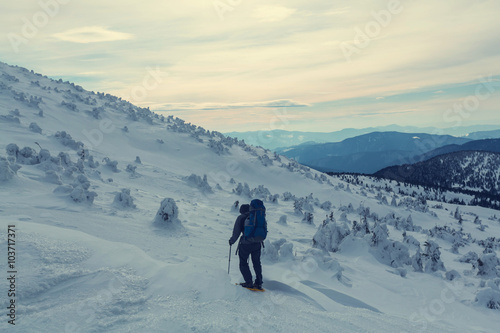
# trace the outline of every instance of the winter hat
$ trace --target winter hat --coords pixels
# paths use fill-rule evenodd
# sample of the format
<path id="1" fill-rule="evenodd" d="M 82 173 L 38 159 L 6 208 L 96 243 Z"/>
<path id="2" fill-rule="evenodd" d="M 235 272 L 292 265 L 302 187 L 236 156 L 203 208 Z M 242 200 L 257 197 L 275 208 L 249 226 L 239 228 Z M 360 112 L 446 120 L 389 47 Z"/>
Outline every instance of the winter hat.
<path id="1" fill-rule="evenodd" d="M 240 211 L 239 209 L 240 214 L 245 214 L 249 212 L 250 205 L 248 204 L 242 204 L 240 207 Z"/>

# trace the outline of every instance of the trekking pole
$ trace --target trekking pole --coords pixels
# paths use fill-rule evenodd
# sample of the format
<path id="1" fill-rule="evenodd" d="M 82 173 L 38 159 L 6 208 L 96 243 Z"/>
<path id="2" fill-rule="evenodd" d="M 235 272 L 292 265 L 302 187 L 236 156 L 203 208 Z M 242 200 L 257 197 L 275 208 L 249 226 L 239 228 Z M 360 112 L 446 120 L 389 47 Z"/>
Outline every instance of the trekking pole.
<path id="1" fill-rule="evenodd" d="M 228 270 L 228 274 L 230 274 L 230 267 L 231 253 L 231 249 L 232 245 L 230 245 L 229 253 L 229 257 Z"/>

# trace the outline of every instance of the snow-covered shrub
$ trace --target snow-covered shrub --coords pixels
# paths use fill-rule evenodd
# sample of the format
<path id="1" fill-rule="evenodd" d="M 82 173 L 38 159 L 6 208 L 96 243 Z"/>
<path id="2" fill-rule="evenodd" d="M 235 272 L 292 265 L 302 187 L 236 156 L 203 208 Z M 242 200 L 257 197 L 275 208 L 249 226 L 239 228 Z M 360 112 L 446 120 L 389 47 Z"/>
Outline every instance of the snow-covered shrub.
<path id="1" fill-rule="evenodd" d="M 392 242 L 392 246 L 390 248 L 390 265 L 393 267 L 403 267 L 401 266 L 407 265 L 411 263 L 411 258 L 410 258 L 408 249 L 403 243 L 396 241 Z"/>
<path id="2" fill-rule="evenodd" d="M 302 221 L 302 223 L 305 223 L 310 225 L 314 225 L 314 217 L 313 213 L 306 211 L 304 214 Z"/>
<path id="3" fill-rule="evenodd" d="M 78 175 L 73 184 L 69 188 L 66 186 L 60 186 L 53 192 L 60 193 L 64 193 L 67 188 L 70 192 L 69 195 L 71 199 L 75 202 L 80 203 L 87 203 L 92 204 L 94 200 L 97 195 L 97 193 L 88 190 L 90 187 L 90 182 L 85 175 Z"/>
<path id="4" fill-rule="evenodd" d="M 293 244 L 286 241 L 283 237 L 282 239 L 271 242 L 268 238 L 264 242 L 265 246 L 262 250 L 262 258 L 267 261 L 272 262 L 292 260 L 294 258 L 293 251 Z"/>
<path id="5" fill-rule="evenodd" d="M 349 285 L 348 280 L 342 275 L 343 269 L 339 262 L 331 257 L 330 254 L 321 249 L 314 248 L 310 248 L 305 252 L 303 257 L 302 264 L 307 268 L 307 272 L 313 272 L 315 268 L 320 268 L 324 270 L 334 271 L 332 278 L 336 278 L 340 282 Z"/>
<path id="6" fill-rule="evenodd" d="M 92 156 L 91 154 L 88 158 L 87 162 L 89 167 L 94 169 L 98 167 L 99 167 L 99 162 L 94 160 L 93 154 Z"/>
<path id="7" fill-rule="evenodd" d="M 235 201 L 231 207 L 231 212 L 239 212 L 239 201 L 237 201 L 239 200 Z"/>
<path id="8" fill-rule="evenodd" d="M 320 208 L 326 211 L 331 211 L 332 205 L 333 204 L 329 201 L 327 201 L 323 202 L 320 206 Z"/>
<path id="9" fill-rule="evenodd" d="M 136 175 L 136 172 L 137 166 L 131 165 L 133 164 L 128 164 L 126 168 L 126 172 L 133 174 L 131 175 Z"/>
<path id="10" fill-rule="evenodd" d="M 486 253 L 488 254 L 484 254 L 477 260 L 478 266 L 478 271 L 477 275 L 479 276 L 492 278 L 498 276 L 498 273 L 497 266 L 500 265 L 500 262 L 496 255 L 496 253 Z"/>
<path id="11" fill-rule="evenodd" d="M 208 145 L 216 154 L 221 155 L 225 154 L 229 154 L 229 151 L 227 147 L 224 147 L 224 146 L 221 141 L 217 141 L 213 139 L 210 139 Z"/>
<path id="12" fill-rule="evenodd" d="M 471 251 L 469 252 L 457 260 L 459 260 L 459 262 L 463 262 L 472 264 L 473 268 L 476 268 L 478 261 L 479 257 L 477 253 Z"/>
<path id="13" fill-rule="evenodd" d="M 475 300 L 476 301 L 478 305 L 491 309 L 495 309 L 498 310 L 500 309 L 500 292 L 497 288 L 491 287 L 480 290 L 477 294 Z"/>
<path id="14" fill-rule="evenodd" d="M 352 231 L 355 236 L 360 237 L 365 237 L 363 236 L 370 233 L 370 232 L 368 223 L 366 219 L 367 218 L 362 218 L 361 221 L 361 223 L 356 222 L 358 221 L 353 221 L 352 226 Z"/>
<path id="15" fill-rule="evenodd" d="M 12 143 L 6 146 L 6 151 L 8 156 L 13 158 L 16 159 L 19 152 L 19 148 L 16 144 Z"/>
<path id="16" fill-rule="evenodd" d="M 424 243 L 426 249 L 423 255 L 424 259 L 424 266 L 425 272 L 430 273 L 435 272 L 439 270 L 445 271 L 444 265 L 440 257 L 441 253 L 439 249 L 439 245 L 433 241 L 429 240 Z"/>
<path id="17" fill-rule="evenodd" d="M 207 175 L 204 175 L 202 179 L 199 175 L 192 174 L 189 176 L 184 178 L 185 181 L 192 186 L 198 188 L 201 192 L 206 193 L 213 193 L 213 191 L 210 185 L 208 184 Z"/>
<path id="18" fill-rule="evenodd" d="M 284 192 L 283 195 L 283 201 L 290 201 L 295 199 L 295 197 L 292 193 L 288 192 Z"/>
<path id="19" fill-rule="evenodd" d="M 233 189 L 233 193 L 234 193 L 241 196 L 242 195 L 243 195 L 250 198 L 252 194 L 248 184 L 246 183 L 243 185 L 240 183 L 239 182 L 235 189 Z"/>
<path id="20" fill-rule="evenodd" d="M 265 260 L 272 262 L 277 262 L 279 259 L 279 251 L 281 246 L 286 243 L 286 239 L 282 238 L 282 239 L 275 241 L 271 242 L 268 238 L 264 242 L 264 247 L 262 250 L 262 258 Z"/>
<path id="21" fill-rule="evenodd" d="M 93 111 L 87 111 L 93 118 L 97 119 L 101 119 L 101 113 L 105 112 L 104 111 L 104 109 L 101 105 L 101 107 L 95 107 L 91 110 Z"/>
<path id="22" fill-rule="evenodd" d="M 119 192 L 115 195 L 113 203 L 114 206 L 121 208 L 127 208 L 134 209 L 137 207 L 136 206 L 133 201 L 134 201 L 133 197 L 130 194 L 130 189 L 124 188 Z"/>
<path id="23" fill-rule="evenodd" d="M 156 214 L 155 218 L 153 222 L 160 225 L 170 225 L 180 223 L 178 217 L 179 211 L 174 199 L 170 198 L 166 198 L 162 200 L 161 205 L 159 209 Z"/>
<path id="24" fill-rule="evenodd" d="M 415 272 L 423 272 L 423 257 L 422 255 L 420 246 L 419 246 L 416 252 L 412 257 L 411 260 L 411 264 Z"/>
<path id="25" fill-rule="evenodd" d="M 78 110 L 77 105 L 71 102 L 67 102 L 63 100 L 61 103 L 61 106 L 63 106 L 67 108 L 69 110 L 77 112 Z"/>
<path id="26" fill-rule="evenodd" d="M 20 124 L 20 119 L 18 117 L 11 115 L 0 115 L 0 121 L 9 122 Z"/>
<path id="27" fill-rule="evenodd" d="M 120 171 L 118 169 L 117 167 L 118 163 L 115 159 L 114 161 L 111 160 L 107 157 L 106 156 L 103 160 L 103 163 L 104 161 L 106 167 L 110 169 L 112 171 L 116 173 Z"/>
<path id="28" fill-rule="evenodd" d="M 0 157 L 0 182 L 7 181 L 13 179 L 16 175 L 17 169 L 11 167 L 11 165 L 8 159 L 3 157 Z"/>
<path id="29" fill-rule="evenodd" d="M 420 242 L 414 237 L 410 235 L 407 235 L 405 231 L 403 234 L 403 241 L 404 243 L 418 247 L 420 247 Z"/>
<path id="30" fill-rule="evenodd" d="M 300 199 L 296 200 L 294 200 L 294 204 L 293 205 L 294 209 L 294 213 L 297 215 L 303 215 L 303 202 L 300 197 Z"/>
<path id="31" fill-rule="evenodd" d="M 38 164 L 39 162 L 38 155 L 36 151 L 32 148 L 28 147 L 25 147 L 22 149 L 17 153 L 16 160 L 18 163 L 26 165 L 31 165 Z"/>
<path id="32" fill-rule="evenodd" d="M 64 152 L 60 152 L 58 156 L 60 160 L 62 166 L 66 168 L 69 167 L 73 166 L 73 162 L 72 162 L 70 157 L 69 154 L 68 154 Z"/>
<path id="33" fill-rule="evenodd" d="M 405 219 L 403 219 L 397 224 L 396 228 L 400 230 L 411 231 L 419 231 L 422 229 L 417 227 L 416 227 L 413 222 L 413 220 L 411 214 Z"/>
<path id="34" fill-rule="evenodd" d="M 372 231 L 371 244 L 373 246 L 378 246 L 379 244 L 383 244 L 387 241 L 388 237 L 388 232 L 387 225 L 376 222 L 374 227 Z"/>
<path id="35" fill-rule="evenodd" d="M 42 130 L 38 125 L 36 122 L 32 122 L 31 124 L 30 122 L 29 128 L 31 131 L 37 133 L 42 134 Z"/>
<path id="36" fill-rule="evenodd" d="M 41 149 L 38 154 L 38 159 L 40 163 L 47 162 L 56 163 L 60 162 L 58 158 L 52 158 L 52 157 L 49 150 L 45 149 Z"/>
<path id="37" fill-rule="evenodd" d="M 262 185 L 259 185 L 259 186 L 251 191 L 251 197 L 254 198 L 266 198 L 269 196 L 271 196 L 271 192 L 267 188 Z"/>
<path id="38" fill-rule="evenodd" d="M 277 223 L 283 225 L 287 225 L 287 215 L 282 215 Z"/>
<path id="39" fill-rule="evenodd" d="M 265 167 L 273 165 L 273 161 L 271 160 L 267 154 L 263 154 L 265 155 L 259 156 L 259 159 L 261 162 Z"/>
<path id="40" fill-rule="evenodd" d="M 452 281 L 458 278 L 461 278 L 461 276 L 456 270 L 452 270 L 447 272 L 446 271 L 445 276 L 446 280 Z"/>
<path id="41" fill-rule="evenodd" d="M 275 194 L 273 195 L 269 195 L 268 201 L 275 204 L 278 204 L 279 200 L 279 194 Z"/>
<path id="42" fill-rule="evenodd" d="M 325 219 L 313 237 L 313 247 L 316 248 L 322 249 L 329 252 L 337 252 L 342 241 L 346 236 L 350 234 L 350 231 L 348 226 L 345 222 L 337 223 L 334 218 L 332 213 L 327 219 Z"/>
<path id="43" fill-rule="evenodd" d="M 75 141 L 71 136 L 71 135 L 64 131 L 59 131 L 55 133 L 55 138 L 61 143 L 65 146 L 78 151 L 79 150 L 83 148 L 84 144 L 80 141 Z"/>

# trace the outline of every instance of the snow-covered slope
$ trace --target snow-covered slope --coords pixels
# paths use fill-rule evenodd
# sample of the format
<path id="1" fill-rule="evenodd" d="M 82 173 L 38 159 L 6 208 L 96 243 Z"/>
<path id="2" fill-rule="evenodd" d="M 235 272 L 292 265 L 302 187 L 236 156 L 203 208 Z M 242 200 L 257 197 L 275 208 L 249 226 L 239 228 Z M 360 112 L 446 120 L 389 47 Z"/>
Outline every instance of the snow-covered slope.
<path id="1" fill-rule="evenodd" d="M 273 153 L 169 117 L 165 118 L 108 95 L 86 91 L 82 88 L 0 63 L 0 239 L 2 260 L 0 286 L 1 330 L 16 332 L 324 332 L 495 332 L 500 322 L 499 311 L 487 307 L 500 307 L 497 260 L 500 223 L 493 210 L 427 201 L 400 194 L 380 183 L 351 184 L 326 176 Z M 265 200 L 270 231 L 263 256 L 265 293 L 254 293 L 233 285 L 241 280 L 234 246 L 228 275 L 229 238 L 236 215 L 234 204 L 247 202 L 254 196 Z M 15 313 L 15 320 L 6 314 Z"/>
<path id="2" fill-rule="evenodd" d="M 500 190 L 500 153 L 481 151 L 459 151 L 451 153 L 440 155 L 425 161 L 413 164 L 389 167 L 379 171 L 375 175 L 402 181 L 430 186 L 437 186 L 450 189 L 456 188 L 458 189 L 488 194 L 494 197 L 498 197 Z"/>

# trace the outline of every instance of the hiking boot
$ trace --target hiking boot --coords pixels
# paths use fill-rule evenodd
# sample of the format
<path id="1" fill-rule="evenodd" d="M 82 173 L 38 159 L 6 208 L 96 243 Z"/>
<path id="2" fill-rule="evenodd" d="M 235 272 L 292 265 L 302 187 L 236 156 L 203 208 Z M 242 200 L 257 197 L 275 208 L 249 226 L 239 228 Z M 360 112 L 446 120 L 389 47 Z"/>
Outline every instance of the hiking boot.
<path id="1" fill-rule="evenodd" d="M 248 283 L 247 282 L 239 284 L 243 287 L 248 288 L 254 288 L 254 284 L 252 283 Z"/>
<path id="2" fill-rule="evenodd" d="M 260 284 L 254 284 L 254 288 L 253 286 L 254 289 L 263 290 L 262 285 Z"/>

